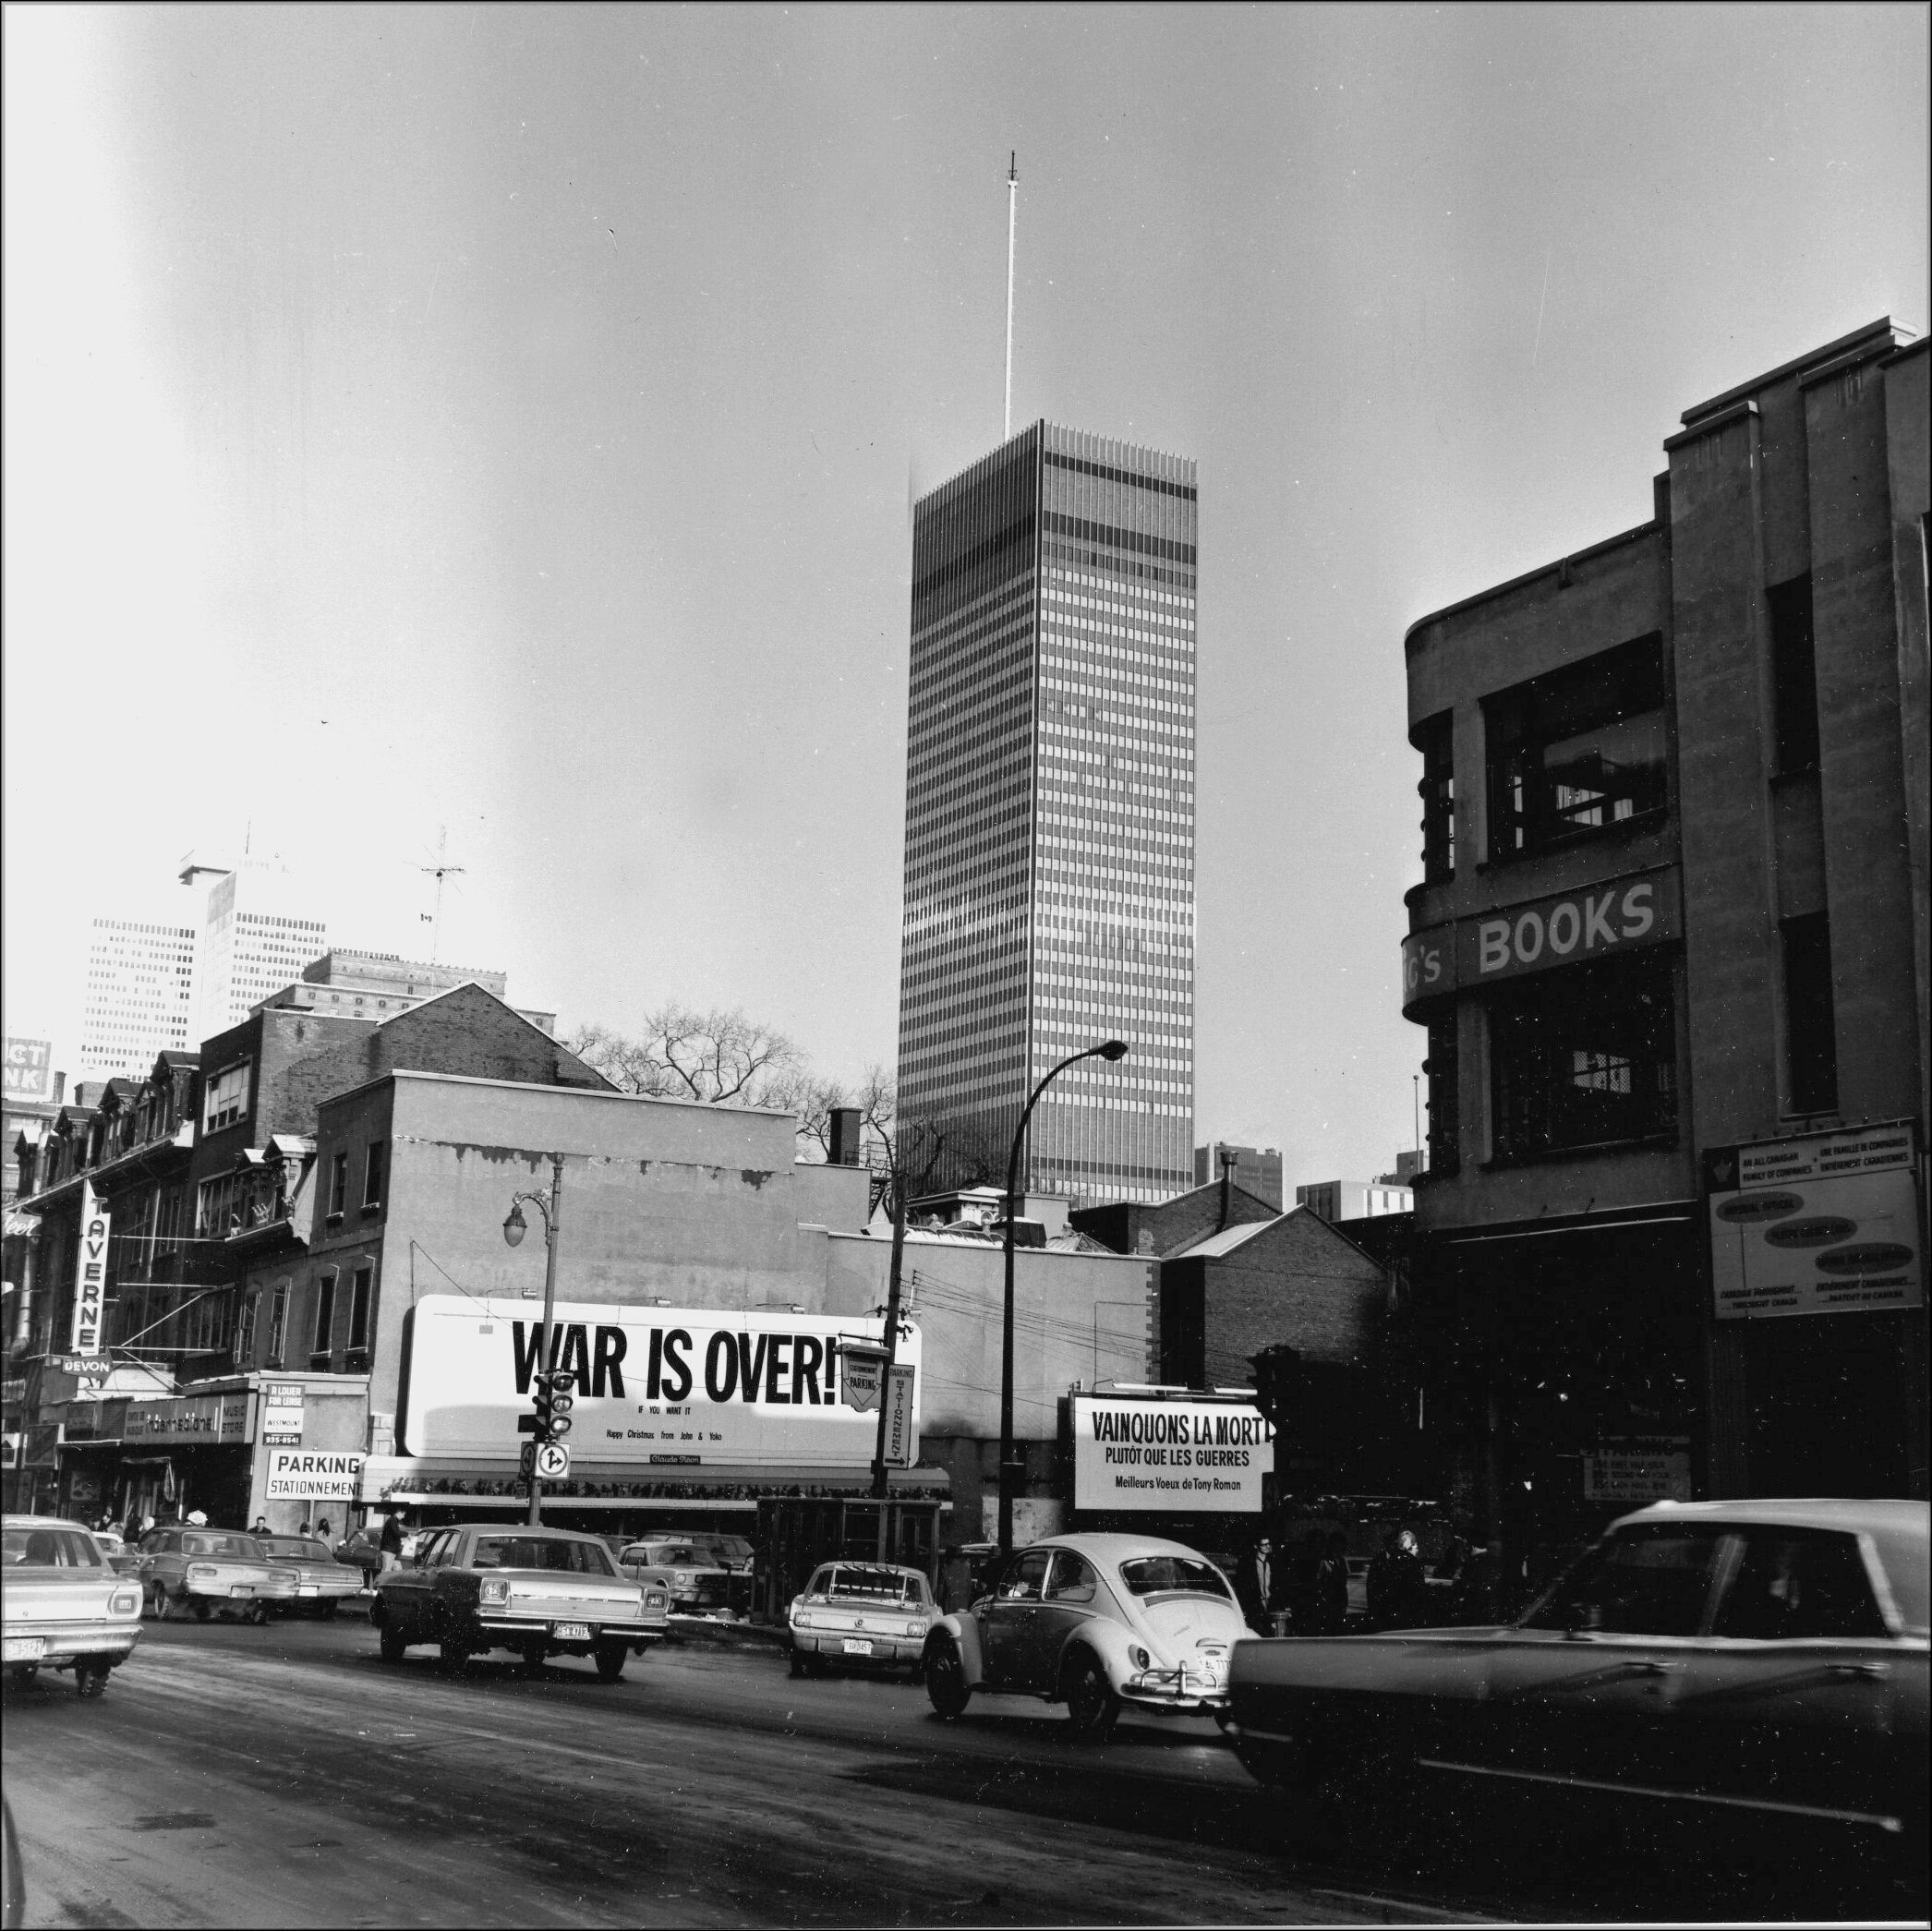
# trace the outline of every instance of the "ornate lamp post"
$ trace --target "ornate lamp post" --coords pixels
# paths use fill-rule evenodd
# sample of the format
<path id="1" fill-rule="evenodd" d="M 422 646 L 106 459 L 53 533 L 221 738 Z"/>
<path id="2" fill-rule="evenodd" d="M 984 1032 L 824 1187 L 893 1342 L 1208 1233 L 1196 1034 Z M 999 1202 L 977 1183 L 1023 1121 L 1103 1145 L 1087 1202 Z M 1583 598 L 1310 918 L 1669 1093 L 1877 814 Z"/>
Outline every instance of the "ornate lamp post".
<path id="1" fill-rule="evenodd" d="M 535 1192 L 516 1192 L 502 1229 L 506 1243 L 513 1249 L 520 1245 L 527 1226 L 521 1209 L 525 1201 L 535 1206 L 544 1217 L 546 1231 L 546 1273 L 540 1344 L 537 1352 L 538 1372 L 546 1371 L 554 1365 L 553 1321 L 558 1243 L 561 1225 L 561 1192 L 564 1156 L 560 1153 L 551 1154 L 552 1182 L 548 1200 Z M 529 1524 L 541 1525 L 541 1478 L 533 1462 L 530 1478 Z"/>
<path id="2" fill-rule="evenodd" d="M 1016 1463 L 1013 1422 L 1015 1290 L 1015 1222 L 1018 1203 L 1019 1170 L 1022 1143 L 1033 1107 L 1051 1082 L 1070 1066 L 1092 1056 L 1117 1063 L 1129 1050 L 1123 1041 L 1112 1040 L 1069 1056 L 1043 1076 L 1034 1087 L 1019 1121 L 1009 1150 L 1003 1249 L 1004 1273 L 998 1534 L 1000 1551 L 1007 1554 L 1012 1548 L 1013 1501 L 1023 1465 Z"/>

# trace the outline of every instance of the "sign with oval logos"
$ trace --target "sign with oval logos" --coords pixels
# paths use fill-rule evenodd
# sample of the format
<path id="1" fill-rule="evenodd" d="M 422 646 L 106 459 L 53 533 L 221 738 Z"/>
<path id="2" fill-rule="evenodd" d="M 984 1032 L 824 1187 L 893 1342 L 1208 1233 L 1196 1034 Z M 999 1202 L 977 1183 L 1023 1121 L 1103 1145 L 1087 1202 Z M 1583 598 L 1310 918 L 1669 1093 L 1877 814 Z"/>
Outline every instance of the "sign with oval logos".
<path id="1" fill-rule="evenodd" d="M 1812 1314 L 1890 1310 L 1923 1306 L 1923 1273 L 1914 1168 L 1916 1151 L 1913 1123 L 1902 1123 L 1706 1151 L 1704 1165 L 1709 1197 L 1715 1311 L 1719 1320 L 1751 1320 Z"/>

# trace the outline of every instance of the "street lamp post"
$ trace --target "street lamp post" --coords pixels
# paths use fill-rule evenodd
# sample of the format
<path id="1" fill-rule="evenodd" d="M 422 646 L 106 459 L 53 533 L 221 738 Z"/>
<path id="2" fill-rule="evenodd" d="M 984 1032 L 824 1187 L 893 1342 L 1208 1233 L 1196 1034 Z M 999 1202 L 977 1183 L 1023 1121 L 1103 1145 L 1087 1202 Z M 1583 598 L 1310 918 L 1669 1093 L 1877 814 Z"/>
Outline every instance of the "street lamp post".
<path id="1" fill-rule="evenodd" d="M 551 1154 L 552 1180 L 548 1201 L 537 1192 L 517 1192 L 502 1227 L 506 1243 L 515 1249 L 521 1242 L 527 1225 L 521 1211 L 523 1202 L 530 1202 L 544 1215 L 546 1229 L 546 1261 L 544 1303 L 539 1342 L 536 1356 L 541 1372 L 555 1366 L 553 1326 L 558 1243 L 561 1225 L 561 1193 L 564 1156 L 559 1153 Z M 529 1524 L 541 1526 L 541 1479 L 533 1458 L 530 1478 Z"/>
<path id="2" fill-rule="evenodd" d="M 1012 1549 L 1013 1503 L 1020 1465 L 1016 1465 L 1013 1412 L 1015 1298 L 1015 1221 L 1018 1207 L 1019 1168 L 1022 1144 L 1032 1112 L 1044 1092 L 1061 1072 L 1081 1060 L 1094 1056 L 1117 1063 L 1129 1050 L 1123 1041 L 1110 1040 L 1069 1056 L 1043 1076 L 1032 1092 L 1017 1127 L 1010 1147 L 1007 1180 L 1003 1249 L 1004 1285 L 1000 1428 L 998 1540 L 1003 1555 Z"/>

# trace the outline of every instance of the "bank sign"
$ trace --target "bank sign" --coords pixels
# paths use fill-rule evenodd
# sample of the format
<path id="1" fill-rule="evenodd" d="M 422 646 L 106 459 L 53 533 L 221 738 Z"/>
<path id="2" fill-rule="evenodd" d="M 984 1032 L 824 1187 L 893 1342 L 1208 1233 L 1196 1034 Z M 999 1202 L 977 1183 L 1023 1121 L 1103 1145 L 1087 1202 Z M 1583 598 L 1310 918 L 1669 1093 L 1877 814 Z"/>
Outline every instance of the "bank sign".
<path id="1" fill-rule="evenodd" d="M 1403 943 L 1403 1001 L 1405 1008 L 1431 997 L 1677 939 L 1682 932 L 1679 878 L 1675 867 L 1665 867 L 1540 899 L 1410 935 Z"/>
<path id="2" fill-rule="evenodd" d="M 682 1465 L 715 1463 L 767 1466 L 867 1466 L 874 1456 L 878 1425 L 876 1382 L 865 1410 L 847 1401 L 841 1347 L 846 1342 L 881 1348 L 884 1319 L 576 1304 L 557 1307 L 551 1363 L 576 1375 L 569 1445 L 578 1464 Z M 398 1448 L 407 1455 L 514 1459 L 520 1445 L 517 1419 L 531 1413 L 532 1377 L 542 1360 L 541 1318 L 528 1301 L 425 1296 L 413 1309 Z M 906 1459 L 916 1461 L 921 1337 L 916 1326 L 903 1322 L 895 1357 L 900 1369 L 912 1370 L 912 1427 L 905 1432 Z"/>
<path id="3" fill-rule="evenodd" d="M 1074 1449 L 1076 1509 L 1183 1513 L 1258 1513 L 1263 1505 L 1262 1477 L 1274 1469 L 1273 1429 L 1253 1406 L 1240 1404 L 1149 1400 L 1076 1394 L 1069 1398 Z"/>
<path id="4" fill-rule="evenodd" d="M 1924 1301 L 1914 1128 L 1909 1122 L 1709 1150 L 1705 1154 L 1716 1319 L 1745 1320 L 1918 1308 Z"/>

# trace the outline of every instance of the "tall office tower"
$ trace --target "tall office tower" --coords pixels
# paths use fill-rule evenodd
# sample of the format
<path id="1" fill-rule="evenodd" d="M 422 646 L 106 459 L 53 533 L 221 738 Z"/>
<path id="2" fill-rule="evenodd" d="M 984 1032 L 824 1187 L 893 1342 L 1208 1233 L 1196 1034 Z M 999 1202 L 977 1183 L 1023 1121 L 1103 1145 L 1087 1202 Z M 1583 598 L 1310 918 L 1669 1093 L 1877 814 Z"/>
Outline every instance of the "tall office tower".
<path id="1" fill-rule="evenodd" d="M 253 1006 L 300 978 L 305 968 L 328 950 L 325 923 L 301 904 L 297 887 L 286 873 L 262 863 L 244 863 L 243 868 L 219 875 L 209 889 L 198 959 L 199 1020 L 197 1044 L 242 1022 Z"/>
<path id="2" fill-rule="evenodd" d="M 1004 1180 L 1009 1143 L 1033 1081 L 1069 1054 L 1117 1036 L 1131 1049 L 1118 1065 L 1087 1060 L 1058 1079 L 1034 1113 L 1022 1183 L 1081 1199 L 1158 1200 L 1191 1185 L 1196 485 L 1193 463 L 1039 422 L 917 503 L 914 515 L 906 842 L 898 1100 L 902 1121 L 928 1123 L 945 1138 L 936 1188 Z"/>
<path id="3" fill-rule="evenodd" d="M 91 924 L 84 990 L 80 1055 L 83 1078 L 145 1077 L 161 1051 L 192 1051 L 199 1040 L 190 1036 L 195 1017 L 194 988 L 196 934 L 193 927 L 164 919 L 95 918 Z"/>

